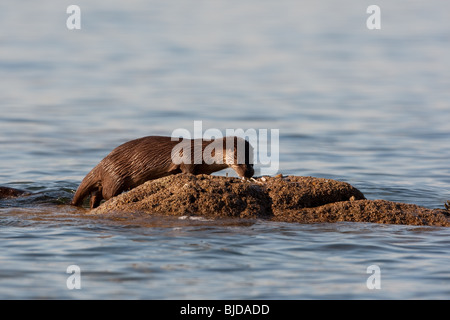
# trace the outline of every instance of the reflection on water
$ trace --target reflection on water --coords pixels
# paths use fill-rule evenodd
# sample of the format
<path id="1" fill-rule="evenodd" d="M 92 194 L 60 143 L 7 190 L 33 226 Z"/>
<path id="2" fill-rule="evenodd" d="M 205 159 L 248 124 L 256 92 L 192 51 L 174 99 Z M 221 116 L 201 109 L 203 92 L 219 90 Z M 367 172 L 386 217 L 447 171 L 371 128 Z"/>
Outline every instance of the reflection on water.
<path id="1" fill-rule="evenodd" d="M 437 1 L 398 3 L 380 1 L 382 30 L 366 30 L 366 5 L 351 0 L 302 4 L 292 1 L 231 3 L 224 1 L 193 3 L 132 0 L 126 3 L 77 0 L 82 12 L 82 30 L 70 31 L 66 29 L 66 5 L 47 0 L 20 5 L 10 0 L 0 3 L 1 48 L 0 53 L 0 184 L 33 192 L 31 197 L 0 202 L 0 235 L 3 247 L 0 257 L 0 298 L 269 298 L 448 298 L 448 229 L 344 223 L 304 225 L 248 221 L 210 221 L 140 216 L 92 217 L 65 205 L 86 173 L 118 144 L 145 135 L 169 135 L 178 127 L 192 131 L 195 120 L 202 120 L 204 129 L 280 129 L 280 173 L 306 175 L 344 180 L 356 186 L 370 199 L 379 198 L 441 208 L 450 197 L 450 128 L 447 123 L 450 118 L 450 34 L 447 5 Z M 73 263 L 81 266 L 82 290 L 67 290 L 65 268 Z M 382 290 L 368 290 L 366 267 L 379 264 L 382 274 Z"/>
<path id="2" fill-rule="evenodd" d="M 401 226 L 346 223 L 302 225 L 256 221 L 244 221 L 228 220 L 210 221 L 160 217 L 131 216 L 127 217 L 84 217 L 72 212 L 53 214 L 35 211 L 23 212 L 13 210 L 8 213 L 3 210 L 1 224 L 6 231 L 1 236 L 5 246 L 2 255 L 9 257 L 2 262 L 2 298 L 109 298 L 190 299 L 262 299 L 337 298 L 352 299 L 404 297 L 409 299 L 438 298 L 448 297 L 448 230 L 444 228 L 425 228 Z M 80 266 L 82 290 L 66 289 L 66 268 L 73 264 Z M 383 290 L 369 290 L 366 285 L 367 267 L 374 264 L 382 270 L 381 286 Z M 428 276 L 416 278 L 417 269 Z"/>

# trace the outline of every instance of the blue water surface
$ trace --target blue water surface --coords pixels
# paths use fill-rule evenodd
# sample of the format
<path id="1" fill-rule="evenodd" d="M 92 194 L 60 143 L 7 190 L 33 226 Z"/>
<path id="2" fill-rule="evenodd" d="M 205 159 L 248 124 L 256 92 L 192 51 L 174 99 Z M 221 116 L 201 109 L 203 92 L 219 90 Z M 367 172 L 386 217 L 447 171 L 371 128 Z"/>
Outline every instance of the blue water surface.
<path id="1" fill-rule="evenodd" d="M 42 1 L 21 3 L 5 0 L 0 5 L 0 185 L 24 189 L 33 193 L 32 199 L 0 202 L 0 299 L 312 299 L 450 299 L 450 232 L 447 228 L 348 223 L 302 225 L 252 220 L 247 221 L 135 216 L 84 217 L 78 210 L 64 205 L 87 172 L 116 146 L 131 139 L 149 135 L 170 135 L 177 127 L 194 131 L 194 121 L 202 121 L 203 129 L 279 129 L 279 173 L 330 178 L 350 182 L 369 198 L 413 203 L 431 208 L 441 208 L 450 197 L 450 43 L 449 4 L 441 1 L 377 1 L 381 11 L 381 30 L 367 29 L 367 5 L 355 0 L 310 2 L 286 1 L 107 1 L 77 0 L 81 13 L 81 30 L 69 30 L 66 26 L 68 2 Z M 381 289 L 369 289 L 367 267 L 377 264 L 381 271 Z M 78 265 L 81 271 L 81 289 L 68 289 L 69 265 Z"/>

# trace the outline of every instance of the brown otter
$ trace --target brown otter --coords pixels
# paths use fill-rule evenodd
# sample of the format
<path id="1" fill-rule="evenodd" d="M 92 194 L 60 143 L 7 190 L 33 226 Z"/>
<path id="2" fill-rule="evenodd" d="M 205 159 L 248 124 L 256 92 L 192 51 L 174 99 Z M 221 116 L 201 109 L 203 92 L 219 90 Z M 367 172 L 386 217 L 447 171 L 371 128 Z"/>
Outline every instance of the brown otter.
<path id="1" fill-rule="evenodd" d="M 91 196 L 90 205 L 91 209 L 97 207 L 103 199 L 107 200 L 123 192 L 136 187 L 147 181 L 178 173 L 203 174 L 209 174 L 230 167 L 242 178 L 250 178 L 254 175 L 253 162 L 253 149 L 249 142 L 244 139 L 236 137 L 228 137 L 212 140 L 192 139 L 183 139 L 182 142 L 172 141 L 172 137 L 154 136 L 149 136 L 127 142 L 117 147 L 86 175 L 77 190 L 72 201 L 72 205 L 80 206 L 87 196 Z"/>
<path id="2" fill-rule="evenodd" d="M 11 198 L 13 198 L 28 194 L 28 192 L 22 190 L 6 187 L 1 187 L 0 185 L 0 199 Z"/>

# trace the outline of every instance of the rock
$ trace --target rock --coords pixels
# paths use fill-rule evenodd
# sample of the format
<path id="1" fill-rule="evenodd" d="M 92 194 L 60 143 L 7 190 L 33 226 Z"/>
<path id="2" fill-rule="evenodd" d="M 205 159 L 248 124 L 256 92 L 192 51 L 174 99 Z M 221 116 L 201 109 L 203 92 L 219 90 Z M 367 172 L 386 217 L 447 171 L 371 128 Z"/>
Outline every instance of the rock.
<path id="1" fill-rule="evenodd" d="M 347 183 L 329 179 L 293 176 L 262 177 L 258 179 L 249 181 L 219 176 L 178 174 L 147 182 L 136 188 L 111 199 L 89 213 L 94 214 L 138 212 L 144 213 L 182 216 L 187 215 L 197 215 L 207 217 L 261 218 L 276 221 L 306 223 L 348 221 L 399 224 L 450 226 L 450 212 L 446 210 L 430 209 L 411 204 L 400 203 L 383 200 L 367 200 L 360 191 Z"/>
<path id="2" fill-rule="evenodd" d="M 437 209 L 429 209 L 412 204 L 408 204 L 382 200 L 359 200 L 357 201 L 347 201 L 331 203 L 321 206 L 313 208 L 305 208 L 298 210 L 285 210 L 274 217 L 273 220 L 287 222 L 309 223 L 322 222 L 336 222 L 340 221 L 380 223 L 409 225 L 450 226 L 450 215 L 448 211 Z"/>
<path id="3" fill-rule="evenodd" d="M 0 199 L 6 199 L 13 198 L 21 196 L 26 195 L 29 193 L 27 192 L 22 190 L 6 187 L 1 187 L 0 185 Z"/>
<path id="4" fill-rule="evenodd" d="M 137 212 L 156 213 L 168 215 L 197 215 L 219 217 L 234 217 L 247 218 L 268 217 L 272 216 L 271 207 L 271 199 L 262 186 L 239 179 L 206 175 L 195 175 L 179 174 L 149 181 L 127 192 L 113 198 L 91 211 L 96 214 L 114 212 Z"/>
<path id="5" fill-rule="evenodd" d="M 265 177 L 264 188 L 272 200 L 272 209 L 275 214 L 282 212 L 286 210 L 316 207 L 326 204 L 341 201 L 346 201 L 352 199 L 365 199 L 364 195 L 357 189 L 347 183 L 329 179 L 309 177 L 288 176 L 283 179 Z"/>

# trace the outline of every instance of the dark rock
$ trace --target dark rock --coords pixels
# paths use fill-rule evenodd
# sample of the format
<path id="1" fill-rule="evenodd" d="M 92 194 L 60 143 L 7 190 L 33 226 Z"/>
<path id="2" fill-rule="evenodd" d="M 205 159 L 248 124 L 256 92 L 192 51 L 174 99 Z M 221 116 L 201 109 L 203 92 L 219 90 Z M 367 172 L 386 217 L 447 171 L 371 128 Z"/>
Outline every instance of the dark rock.
<path id="1" fill-rule="evenodd" d="M 5 199 L 14 198 L 26 195 L 29 193 L 27 192 L 22 190 L 6 187 L 1 187 L 0 185 L 0 199 Z"/>

